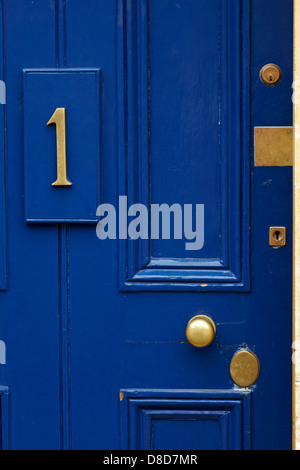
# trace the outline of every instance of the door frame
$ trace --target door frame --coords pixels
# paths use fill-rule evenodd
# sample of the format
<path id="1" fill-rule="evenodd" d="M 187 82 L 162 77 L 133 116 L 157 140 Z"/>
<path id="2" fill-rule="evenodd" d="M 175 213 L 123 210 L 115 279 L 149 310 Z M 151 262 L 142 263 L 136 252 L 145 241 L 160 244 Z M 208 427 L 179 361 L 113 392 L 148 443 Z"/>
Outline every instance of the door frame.
<path id="1" fill-rule="evenodd" d="M 296 358 L 298 355 L 296 344 L 300 339 L 300 135 L 299 131 L 300 127 L 300 99 L 293 99 L 294 141 L 294 153 L 293 198 L 294 207 L 293 211 L 294 221 L 294 243 L 293 270 L 293 356 L 293 393 L 293 449 L 297 451 L 300 447 L 300 365 Z M 294 0 L 294 80 L 293 87 L 294 97 L 298 96 L 300 92 L 300 4 L 299 0 Z"/>

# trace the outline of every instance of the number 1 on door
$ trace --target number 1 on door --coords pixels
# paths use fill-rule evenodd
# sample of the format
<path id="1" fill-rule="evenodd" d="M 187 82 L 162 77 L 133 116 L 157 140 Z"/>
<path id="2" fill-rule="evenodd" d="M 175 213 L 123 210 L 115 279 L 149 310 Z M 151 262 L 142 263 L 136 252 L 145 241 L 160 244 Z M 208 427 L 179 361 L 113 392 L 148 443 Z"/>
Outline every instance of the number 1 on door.
<path id="1" fill-rule="evenodd" d="M 56 124 L 56 131 L 57 153 L 57 180 L 51 186 L 70 186 L 73 184 L 67 179 L 66 158 L 66 136 L 65 113 L 65 108 L 57 108 L 47 124 L 47 125 Z"/>

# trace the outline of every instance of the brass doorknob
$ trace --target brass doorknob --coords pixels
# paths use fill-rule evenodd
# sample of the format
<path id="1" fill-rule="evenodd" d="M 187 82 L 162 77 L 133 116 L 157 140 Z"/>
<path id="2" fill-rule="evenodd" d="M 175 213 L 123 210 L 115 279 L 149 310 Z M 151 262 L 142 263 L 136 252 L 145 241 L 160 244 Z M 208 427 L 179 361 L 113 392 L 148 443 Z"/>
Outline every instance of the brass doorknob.
<path id="1" fill-rule="evenodd" d="M 191 319 L 188 324 L 186 330 L 186 336 L 189 343 L 194 346 L 198 348 L 203 348 L 209 346 L 213 341 L 216 334 L 216 325 L 210 317 L 204 315 L 200 315 Z"/>

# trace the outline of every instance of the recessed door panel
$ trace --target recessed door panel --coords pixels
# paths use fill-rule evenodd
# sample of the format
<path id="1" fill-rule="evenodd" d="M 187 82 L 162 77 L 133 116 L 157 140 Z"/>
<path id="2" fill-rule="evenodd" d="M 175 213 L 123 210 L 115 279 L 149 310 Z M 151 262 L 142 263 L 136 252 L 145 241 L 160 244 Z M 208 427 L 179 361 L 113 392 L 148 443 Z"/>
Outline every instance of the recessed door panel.
<path id="1" fill-rule="evenodd" d="M 227 393 L 205 392 L 192 392 L 188 394 L 183 391 L 179 394 L 169 391 L 146 391 L 133 390 L 129 391 L 123 391 L 125 399 L 121 404 L 122 441 L 125 449 L 156 450 L 249 450 L 250 442 L 251 424 L 249 418 L 251 414 L 251 393 L 247 392 L 242 393 L 236 392 Z"/>
<path id="2" fill-rule="evenodd" d="M 123 9 L 125 25 L 120 33 L 127 60 L 123 67 L 123 54 L 120 58 L 119 78 L 122 110 L 120 133 L 120 194 L 126 194 L 129 205 L 138 201 L 146 205 L 149 213 L 149 232 L 157 220 L 149 205 L 157 205 L 170 216 L 170 236 L 165 237 L 162 225 L 160 235 L 147 240 L 121 242 L 120 259 L 121 287 L 125 290 L 247 290 L 249 286 L 249 172 L 250 165 L 249 142 L 249 77 L 243 73 L 249 66 L 249 35 L 250 11 L 248 2 L 234 2 L 234 8 L 230 1 L 207 3 L 199 15 L 199 1 L 178 2 L 168 1 L 164 3 L 144 0 L 140 2 L 124 2 Z M 186 206 L 190 206 L 192 223 L 195 236 L 191 239 L 176 236 L 176 223 L 188 237 Z M 203 205 L 203 220 L 196 229 L 196 205 Z"/>

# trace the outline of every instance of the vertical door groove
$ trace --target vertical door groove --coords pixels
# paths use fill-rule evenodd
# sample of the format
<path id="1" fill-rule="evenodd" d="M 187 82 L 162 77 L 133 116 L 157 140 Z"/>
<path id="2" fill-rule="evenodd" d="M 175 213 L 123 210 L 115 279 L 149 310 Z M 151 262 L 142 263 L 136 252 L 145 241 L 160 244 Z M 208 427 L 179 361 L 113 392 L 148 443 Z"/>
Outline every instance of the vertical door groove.
<path id="1" fill-rule="evenodd" d="M 58 224 L 58 287 L 59 341 L 59 356 L 60 364 L 59 368 L 60 382 L 60 425 L 61 435 L 60 440 L 62 449 L 69 451 L 72 447 L 71 402 L 71 348 L 70 333 L 71 329 L 70 320 L 70 298 L 69 275 L 69 224 Z M 67 66 L 67 51 L 66 28 L 66 0 L 56 0 L 56 30 L 55 34 L 56 44 L 56 67 L 63 68 Z"/>

